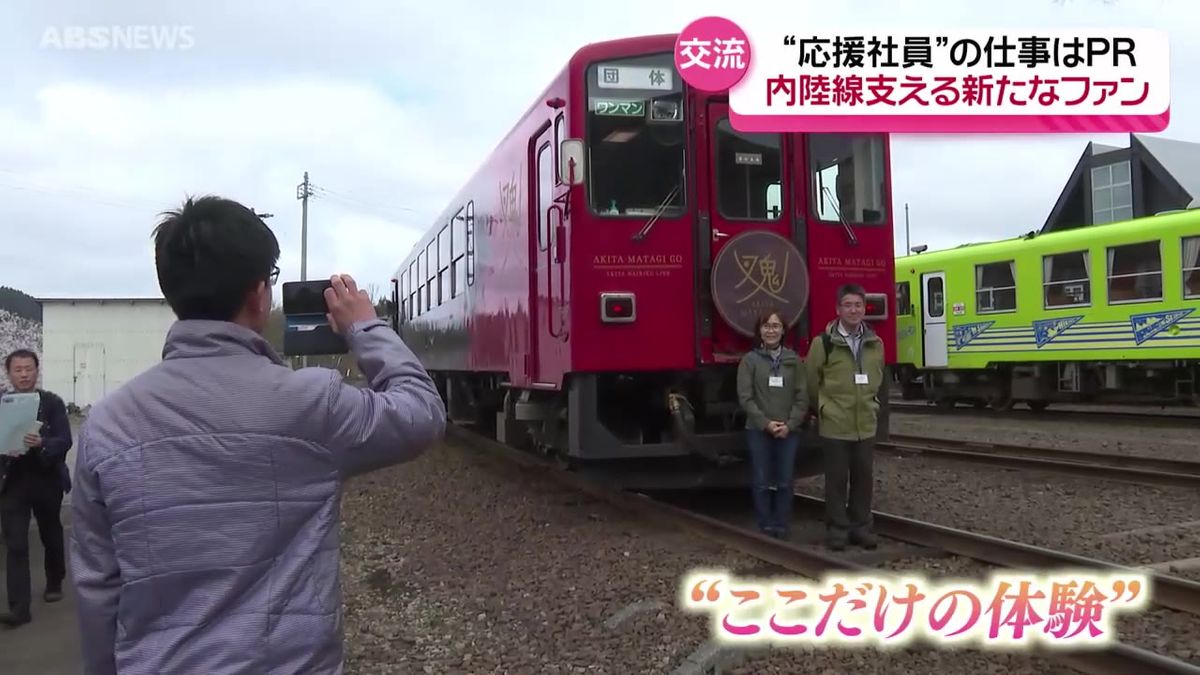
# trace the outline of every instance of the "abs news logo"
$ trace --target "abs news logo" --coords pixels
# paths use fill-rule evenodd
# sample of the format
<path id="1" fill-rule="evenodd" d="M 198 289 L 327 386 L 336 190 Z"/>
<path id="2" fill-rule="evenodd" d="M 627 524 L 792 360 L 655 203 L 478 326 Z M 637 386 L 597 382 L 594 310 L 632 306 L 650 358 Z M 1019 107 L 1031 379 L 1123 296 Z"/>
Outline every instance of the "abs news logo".
<path id="1" fill-rule="evenodd" d="M 113 25 L 109 26 L 48 26 L 42 33 L 40 44 L 41 49 L 78 50 L 188 50 L 194 46 L 193 28 L 188 26 L 164 25 L 160 26 L 142 25 Z"/>

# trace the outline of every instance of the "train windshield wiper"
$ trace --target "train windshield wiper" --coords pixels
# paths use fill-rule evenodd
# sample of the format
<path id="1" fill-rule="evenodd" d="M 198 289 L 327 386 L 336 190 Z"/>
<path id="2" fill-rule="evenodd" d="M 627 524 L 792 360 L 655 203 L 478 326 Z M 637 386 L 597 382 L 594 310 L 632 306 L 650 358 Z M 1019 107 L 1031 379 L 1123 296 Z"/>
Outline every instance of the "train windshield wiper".
<path id="1" fill-rule="evenodd" d="M 831 207 L 833 208 L 840 222 L 843 226 L 848 236 L 849 242 L 851 246 L 858 246 L 858 241 L 853 229 L 845 217 L 841 213 L 836 200 L 830 188 L 826 186 L 822 186 L 822 193 L 829 199 Z"/>
<path id="2" fill-rule="evenodd" d="M 666 210 L 668 205 L 678 192 L 681 184 L 677 183 L 668 194 L 656 209 L 654 213 L 641 230 L 633 235 L 632 240 L 639 241 L 644 239 L 657 221 Z"/>

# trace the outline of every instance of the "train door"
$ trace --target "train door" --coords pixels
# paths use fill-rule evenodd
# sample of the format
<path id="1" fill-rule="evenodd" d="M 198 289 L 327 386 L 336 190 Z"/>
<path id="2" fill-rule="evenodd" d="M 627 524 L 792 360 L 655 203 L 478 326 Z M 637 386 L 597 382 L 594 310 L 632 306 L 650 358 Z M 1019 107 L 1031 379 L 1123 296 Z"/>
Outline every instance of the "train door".
<path id="1" fill-rule="evenodd" d="M 944 367 L 948 365 L 947 324 L 945 313 L 945 276 L 944 272 L 922 274 L 922 300 L 924 367 Z"/>
<path id="2" fill-rule="evenodd" d="M 722 101 L 708 103 L 706 149 L 709 165 L 707 210 L 709 214 L 708 243 L 710 265 L 715 269 L 719 255 L 734 237 L 748 231 L 769 231 L 791 240 L 790 221 L 791 195 L 782 186 L 790 184 L 790 169 L 784 163 L 784 135 L 777 133 L 749 133 L 735 130 L 729 119 L 728 102 Z M 740 279 L 724 298 L 715 298 L 723 321 L 714 321 L 712 328 L 713 354 L 730 356 L 744 353 L 749 338 L 731 325 L 752 329 L 759 305 L 774 305 L 769 288 L 755 290 L 754 281 L 762 261 L 750 261 L 746 279 Z M 739 317 L 728 316 L 735 311 Z M 701 229 L 700 236 L 707 234 Z"/>
<path id="3" fill-rule="evenodd" d="M 526 371 L 532 385 L 545 387 L 559 383 L 565 363 L 561 363 L 565 333 L 563 326 L 563 311 L 560 305 L 563 295 L 562 264 L 556 254 L 558 247 L 554 241 L 557 225 L 562 224 L 561 209 L 554 206 L 555 182 L 553 132 L 548 122 L 531 141 L 529 149 L 529 196 L 530 268 L 529 330 L 531 354 Z"/>

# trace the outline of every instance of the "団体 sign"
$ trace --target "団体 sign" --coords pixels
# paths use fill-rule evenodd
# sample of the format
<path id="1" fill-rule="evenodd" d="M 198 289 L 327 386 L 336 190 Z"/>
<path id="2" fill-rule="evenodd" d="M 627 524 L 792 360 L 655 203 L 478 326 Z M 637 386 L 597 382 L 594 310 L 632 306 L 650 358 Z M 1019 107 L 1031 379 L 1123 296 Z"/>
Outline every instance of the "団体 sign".
<path id="1" fill-rule="evenodd" d="M 886 32 L 850 28 L 843 30 L 769 24 L 741 26 L 721 17 L 705 17 L 687 26 L 676 40 L 675 67 L 689 85 L 707 91 L 729 90 L 732 126 L 741 131 L 1000 133 L 1163 131 L 1169 122 L 1170 95 L 1169 46 L 1165 32 L 1147 29 L 939 29 Z"/>
<path id="2" fill-rule="evenodd" d="M 650 67 L 608 64 L 600 64 L 597 71 L 597 86 L 602 89 L 624 89 L 673 91 L 675 87 L 674 74 L 669 67 Z"/>

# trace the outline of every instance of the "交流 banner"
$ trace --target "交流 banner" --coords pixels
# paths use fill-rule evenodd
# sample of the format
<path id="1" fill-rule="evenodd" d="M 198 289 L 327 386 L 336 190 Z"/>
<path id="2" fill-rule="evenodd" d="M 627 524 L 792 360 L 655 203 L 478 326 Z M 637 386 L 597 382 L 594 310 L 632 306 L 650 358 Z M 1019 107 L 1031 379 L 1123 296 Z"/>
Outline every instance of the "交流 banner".
<path id="1" fill-rule="evenodd" d="M 978 29 L 880 30 L 789 27 L 785 25 L 740 25 L 722 17 L 706 17 L 690 23 L 678 36 L 675 52 L 676 67 L 690 86 L 707 91 L 729 90 L 732 125 L 741 131 L 950 133 L 1157 132 L 1168 127 L 1170 104 L 1169 45 L 1165 32 L 1149 29 Z"/>

